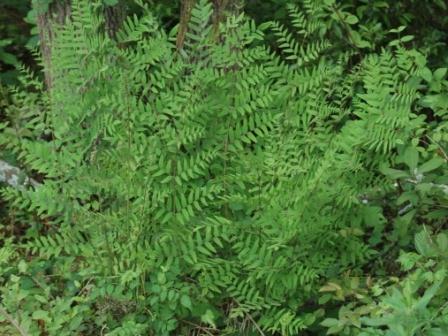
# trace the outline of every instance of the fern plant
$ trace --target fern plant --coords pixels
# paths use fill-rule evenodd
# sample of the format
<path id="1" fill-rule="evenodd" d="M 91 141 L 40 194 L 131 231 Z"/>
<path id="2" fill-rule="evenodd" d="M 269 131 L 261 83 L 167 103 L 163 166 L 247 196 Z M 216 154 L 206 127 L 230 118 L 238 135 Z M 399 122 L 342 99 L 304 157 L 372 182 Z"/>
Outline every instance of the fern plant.
<path id="1" fill-rule="evenodd" d="M 420 82 L 425 71 L 424 56 L 399 44 L 377 53 L 363 53 L 357 44 L 331 40 L 327 22 L 344 27 L 331 1 L 301 1 L 299 7 L 289 6 L 290 26 L 271 21 L 258 27 L 242 15 L 228 17 L 219 28 L 219 42 L 212 28 L 213 4 L 200 0 L 192 12 L 183 48 L 175 48 L 174 33 L 162 30 L 148 7 L 141 3 L 143 15 L 127 18 L 115 41 L 107 36 L 97 2 L 78 0 L 72 2 L 72 16 L 64 26 L 56 27 L 51 62 L 54 85 L 47 92 L 30 74 L 24 73 L 25 90 L 13 89 L 14 105 L 8 109 L 8 122 L 1 124 L 0 145 L 8 148 L 40 184 L 25 190 L 2 189 L 2 196 L 17 213 L 30 221 L 26 236 L 16 244 L 34 261 L 28 262 L 10 253 L 10 242 L 1 249 L 6 261 L 17 260 L 18 267 L 2 271 L 2 302 L 16 322 L 31 333 L 107 335 L 165 335 L 203 333 L 261 333 L 286 336 L 315 331 L 324 313 L 315 298 L 323 282 L 348 272 L 363 275 L 363 267 L 377 257 L 376 247 L 388 230 L 381 198 L 394 188 L 386 175 L 408 143 L 419 137 L 425 119 L 413 107 L 422 97 Z M 272 47 L 263 44 L 265 31 L 272 32 L 277 41 Z M 338 45 L 351 45 L 342 52 Z M 37 273 L 39 267 L 49 274 Z"/>

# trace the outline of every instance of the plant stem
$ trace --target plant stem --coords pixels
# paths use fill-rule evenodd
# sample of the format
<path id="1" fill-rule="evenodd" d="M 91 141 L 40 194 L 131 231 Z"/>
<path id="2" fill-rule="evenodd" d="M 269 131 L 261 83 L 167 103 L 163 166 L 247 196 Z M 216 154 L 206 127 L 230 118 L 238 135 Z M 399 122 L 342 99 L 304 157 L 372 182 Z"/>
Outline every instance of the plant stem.
<path id="1" fill-rule="evenodd" d="M 0 314 L 4 315 L 4 316 L 16 329 L 20 334 L 22 336 L 32 336 L 29 334 L 22 328 L 24 327 L 21 327 L 17 320 L 15 320 L 1 305 L 0 308 Z"/>

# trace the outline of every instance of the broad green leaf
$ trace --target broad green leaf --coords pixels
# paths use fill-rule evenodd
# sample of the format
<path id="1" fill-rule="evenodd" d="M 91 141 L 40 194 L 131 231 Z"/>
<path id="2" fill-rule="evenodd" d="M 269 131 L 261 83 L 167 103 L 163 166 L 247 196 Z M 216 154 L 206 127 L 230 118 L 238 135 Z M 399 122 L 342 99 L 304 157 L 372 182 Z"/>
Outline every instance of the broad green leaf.
<path id="1" fill-rule="evenodd" d="M 445 233 L 441 233 L 437 235 L 436 240 L 438 247 L 441 251 L 441 252 L 445 253 L 448 252 L 448 235 Z"/>
<path id="2" fill-rule="evenodd" d="M 187 295 L 182 295 L 180 301 L 182 305 L 183 306 L 191 310 L 192 308 L 192 303 L 190 297 Z"/>
<path id="3" fill-rule="evenodd" d="M 402 25 L 404 26 L 399 26 L 398 28 L 389 30 L 390 33 L 399 33 L 403 31 L 406 27 L 407 26 Z"/>
<path id="4" fill-rule="evenodd" d="M 421 101 L 421 105 L 425 107 L 429 107 L 435 110 L 440 109 L 448 109 L 448 94 L 440 93 L 441 94 L 429 95 L 423 97 Z"/>
<path id="5" fill-rule="evenodd" d="M 328 335 L 332 335 L 340 333 L 344 328 L 345 327 L 344 324 L 340 324 L 342 325 L 333 326 L 328 329 L 327 334 Z"/>
<path id="6" fill-rule="evenodd" d="M 403 161 L 410 169 L 412 171 L 417 167 L 419 158 L 419 153 L 417 149 L 413 146 L 408 146 L 403 154 Z"/>
<path id="7" fill-rule="evenodd" d="M 384 174 L 386 176 L 392 179 L 396 179 L 407 178 L 411 176 L 406 172 L 401 170 L 394 169 L 386 166 L 383 166 L 381 167 L 380 168 L 380 172 Z"/>
<path id="8" fill-rule="evenodd" d="M 444 330 L 440 328 L 432 328 L 428 330 L 427 331 L 427 336 L 446 336 L 446 330 Z"/>
<path id="9" fill-rule="evenodd" d="M 24 261 L 26 260 L 20 260 L 20 262 L 18 264 L 18 269 L 20 273 L 26 273 L 28 268 L 28 264 Z"/>
<path id="10" fill-rule="evenodd" d="M 371 47 L 370 43 L 369 42 L 362 39 L 360 34 L 358 32 L 354 30 L 350 30 L 350 35 L 353 42 L 358 48 L 367 48 Z"/>
<path id="11" fill-rule="evenodd" d="M 444 164 L 446 164 L 445 160 L 442 158 L 437 156 L 435 157 L 423 164 L 418 168 L 418 172 L 420 173 L 424 173 L 432 171 L 438 168 Z"/>
<path id="12" fill-rule="evenodd" d="M 383 299 L 383 302 L 392 308 L 393 308 L 399 311 L 406 311 L 407 307 L 407 303 L 405 297 L 404 297 L 402 292 L 400 292 L 395 286 L 392 290 L 392 294 L 388 296 Z"/>
<path id="13" fill-rule="evenodd" d="M 166 282 L 166 276 L 164 272 L 159 272 L 157 275 L 157 277 L 158 283 L 163 284 L 167 283 Z"/>
<path id="14" fill-rule="evenodd" d="M 402 253 L 398 259 L 404 271 L 408 271 L 412 269 L 415 265 L 421 258 L 422 256 L 418 254 L 413 252 L 408 252 L 410 253 Z"/>
<path id="15" fill-rule="evenodd" d="M 39 320 L 49 320 L 49 313 L 47 311 L 39 310 L 35 310 L 32 315 L 32 319 Z"/>
<path id="16" fill-rule="evenodd" d="M 332 318 L 327 318 L 319 324 L 325 327 L 331 327 L 339 325 L 340 321 L 338 319 Z"/>
<path id="17" fill-rule="evenodd" d="M 114 6 L 118 4 L 119 0 L 103 0 L 105 5 L 110 6 Z"/>
<path id="18" fill-rule="evenodd" d="M 426 257 L 430 257 L 434 255 L 434 251 L 430 235 L 427 231 L 423 230 L 415 235 L 415 239 L 414 240 L 417 251 L 422 255 Z"/>
<path id="19" fill-rule="evenodd" d="M 214 312 L 209 309 L 207 309 L 205 313 L 202 315 L 201 316 L 201 321 L 215 328 L 216 326 L 215 321 L 215 317 L 216 319 Z"/>
<path id="20" fill-rule="evenodd" d="M 408 35 L 404 36 L 401 38 L 400 39 L 401 42 L 408 42 L 413 40 L 414 38 L 414 36 L 412 35 Z"/>
<path id="21" fill-rule="evenodd" d="M 443 79 L 445 76 L 447 72 L 447 68 L 440 68 L 436 70 L 433 75 L 435 80 L 439 80 L 439 81 Z"/>
<path id="22" fill-rule="evenodd" d="M 351 25 L 358 23 L 358 19 L 355 15 L 349 14 L 345 17 L 345 22 L 346 22 Z"/>
<path id="23" fill-rule="evenodd" d="M 426 290 L 424 294 L 419 300 L 415 306 L 416 309 L 420 310 L 425 309 L 436 293 L 439 289 L 443 281 L 439 280 L 429 288 Z"/>
<path id="24" fill-rule="evenodd" d="M 425 81 L 430 82 L 432 81 L 432 73 L 430 69 L 426 67 L 422 69 L 420 73 L 421 76 Z"/>

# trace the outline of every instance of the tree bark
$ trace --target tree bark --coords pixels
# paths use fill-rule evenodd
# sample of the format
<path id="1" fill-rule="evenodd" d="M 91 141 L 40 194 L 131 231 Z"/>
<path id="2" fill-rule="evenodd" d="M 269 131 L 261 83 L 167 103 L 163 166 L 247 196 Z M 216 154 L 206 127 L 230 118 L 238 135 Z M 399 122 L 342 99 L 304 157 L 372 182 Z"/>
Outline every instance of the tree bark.
<path id="1" fill-rule="evenodd" d="M 196 0 L 182 0 L 181 5 L 180 21 L 179 25 L 179 29 L 177 37 L 176 44 L 177 49 L 182 49 L 187 31 L 188 27 L 188 24 L 191 16 L 192 10 L 196 3 Z"/>
<path id="2" fill-rule="evenodd" d="M 39 33 L 41 54 L 44 68 L 45 82 L 48 90 L 52 87 L 51 60 L 51 47 L 54 34 L 54 24 L 64 25 L 67 17 L 70 17 L 70 0 L 59 0 L 45 8 L 36 8 L 38 12 L 37 25 Z"/>
<path id="3" fill-rule="evenodd" d="M 242 7 L 242 0 L 213 0 L 214 7 L 213 24 L 213 30 L 215 39 L 218 40 L 220 39 L 219 32 L 219 27 L 220 23 L 224 21 L 228 15 L 237 15 Z"/>
<path id="4" fill-rule="evenodd" d="M 40 47 L 44 69 L 45 81 L 47 89 L 51 89 L 53 82 L 51 71 L 51 48 L 54 35 L 54 25 L 64 25 L 66 21 L 70 16 L 71 12 L 71 0 L 54 0 L 53 3 L 46 8 L 45 7 L 37 8 L 38 15 L 37 20 L 40 42 Z M 125 7 L 123 3 L 119 3 L 118 5 L 105 8 L 104 12 L 105 20 L 105 29 L 107 33 L 111 38 L 115 38 L 116 32 L 118 31 L 126 16 Z"/>
<path id="5" fill-rule="evenodd" d="M 219 24 L 224 21 L 228 14 L 237 14 L 242 7 L 243 0 L 212 0 L 213 5 L 214 9 L 212 26 L 213 28 L 213 34 L 216 41 L 219 41 Z M 192 10 L 197 2 L 196 0 L 182 0 L 181 7 L 180 20 L 178 33 L 176 43 L 177 48 L 181 49 L 183 46 L 188 28 L 188 24 L 190 19 Z"/>
<path id="6" fill-rule="evenodd" d="M 105 17 L 106 32 L 111 38 L 115 39 L 116 34 L 121 27 L 126 17 L 126 9 L 123 3 L 120 3 L 114 6 L 107 6 L 104 13 Z"/>

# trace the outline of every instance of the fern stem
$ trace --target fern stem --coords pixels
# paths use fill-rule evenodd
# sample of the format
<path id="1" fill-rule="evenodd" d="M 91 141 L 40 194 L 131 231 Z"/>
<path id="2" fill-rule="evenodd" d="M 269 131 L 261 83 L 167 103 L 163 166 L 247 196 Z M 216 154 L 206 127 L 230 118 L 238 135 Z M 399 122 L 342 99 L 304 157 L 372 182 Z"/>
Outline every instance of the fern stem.
<path id="1" fill-rule="evenodd" d="M 359 48 L 356 44 L 354 39 L 350 28 L 346 21 L 343 19 L 339 10 L 334 4 L 332 7 L 332 8 L 335 12 L 335 13 L 338 18 L 342 23 L 346 31 L 351 45 L 355 47 L 358 51 L 359 49 Z"/>
<path id="2" fill-rule="evenodd" d="M 255 328 L 259 333 L 262 336 L 266 336 L 262 330 L 250 314 L 246 314 L 247 318 L 251 321 Z"/>
<path id="3" fill-rule="evenodd" d="M 31 336 L 28 332 L 24 330 L 24 328 L 20 325 L 18 321 L 13 318 L 1 305 L 0 307 L 0 314 L 1 314 L 11 323 L 20 334 L 22 336 Z"/>

